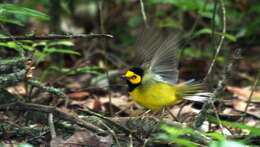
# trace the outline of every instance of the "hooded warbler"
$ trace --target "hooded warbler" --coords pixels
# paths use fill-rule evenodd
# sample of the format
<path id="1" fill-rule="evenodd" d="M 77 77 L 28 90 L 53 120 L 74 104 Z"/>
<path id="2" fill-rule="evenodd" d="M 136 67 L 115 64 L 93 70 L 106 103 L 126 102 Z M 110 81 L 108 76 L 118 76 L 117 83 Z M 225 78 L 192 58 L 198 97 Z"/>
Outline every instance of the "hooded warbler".
<path id="1" fill-rule="evenodd" d="M 127 81 L 128 89 L 130 95 L 133 99 L 136 102 L 140 105 L 152 110 L 156 111 L 170 105 L 173 105 L 185 99 L 189 100 L 202 102 L 206 101 L 210 94 L 211 93 L 205 92 L 201 92 L 202 88 L 202 84 L 195 84 L 192 82 L 186 82 L 177 84 L 178 76 L 178 70 L 177 68 L 178 64 L 176 55 L 176 51 L 178 47 L 178 42 L 175 36 L 170 36 L 164 40 L 160 38 L 158 35 L 150 36 L 150 40 L 146 43 L 139 49 L 139 53 L 144 57 L 143 63 L 140 67 L 131 67 L 124 75 L 120 76 Z"/>

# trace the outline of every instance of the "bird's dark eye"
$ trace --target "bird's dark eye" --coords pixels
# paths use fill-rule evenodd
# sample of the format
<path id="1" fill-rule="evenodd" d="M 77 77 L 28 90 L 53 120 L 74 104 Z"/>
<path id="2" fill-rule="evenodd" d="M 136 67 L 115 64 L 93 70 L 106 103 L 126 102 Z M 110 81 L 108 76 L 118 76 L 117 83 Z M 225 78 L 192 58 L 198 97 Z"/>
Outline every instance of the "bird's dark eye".
<path id="1" fill-rule="evenodd" d="M 136 79 L 136 76 L 132 76 L 131 79 L 134 79 L 132 80 Z"/>

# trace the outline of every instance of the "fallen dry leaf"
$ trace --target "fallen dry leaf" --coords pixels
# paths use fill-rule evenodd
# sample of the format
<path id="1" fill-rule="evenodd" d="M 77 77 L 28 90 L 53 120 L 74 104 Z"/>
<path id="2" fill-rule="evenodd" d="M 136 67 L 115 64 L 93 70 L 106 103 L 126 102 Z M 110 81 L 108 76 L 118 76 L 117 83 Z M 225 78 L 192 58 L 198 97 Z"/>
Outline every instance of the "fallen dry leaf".
<path id="1" fill-rule="evenodd" d="M 102 110 L 102 103 L 99 98 L 96 98 L 95 96 L 92 110 L 97 112 L 101 110 Z"/>
<path id="2" fill-rule="evenodd" d="M 74 100 L 71 102 L 71 105 L 77 105 L 83 108 L 87 108 L 95 111 L 99 111 L 108 112 L 109 110 L 109 100 L 111 97 L 111 100 L 113 112 L 116 112 L 121 110 L 124 109 L 126 104 L 128 104 L 129 100 L 129 97 L 121 94 L 119 93 L 111 93 L 110 96 L 108 95 L 100 97 L 91 98 L 84 100 L 80 101 Z"/>
<path id="3" fill-rule="evenodd" d="M 109 135 L 104 137 L 102 136 L 98 136 L 93 133 L 89 132 L 91 131 L 83 130 L 85 131 L 80 131 L 76 132 L 70 137 L 66 140 L 65 144 L 68 146 L 73 147 L 80 147 L 85 145 L 93 147 L 109 147 L 111 146 L 113 141 L 111 136 Z"/>
<path id="4" fill-rule="evenodd" d="M 224 114 L 230 116 L 236 116 L 240 114 L 240 112 L 236 111 L 232 108 L 226 107 L 228 108 L 226 108 L 221 112 Z"/>
<path id="5" fill-rule="evenodd" d="M 10 87 L 9 86 L 6 90 L 11 93 L 16 95 L 20 95 L 18 96 L 22 97 L 26 95 L 26 89 L 24 84 L 22 83 L 19 84 L 15 86 Z"/>
<path id="6" fill-rule="evenodd" d="M 65 142 L 61 136 L 56 136 L 58 137 L 54 137 L 50 142 L 50 147 L 64 147 L 65 146 L 64 142 Z"/>
<path id="7" fill-rule="evenodd" d="M 250 95 L 252 91 L 248 89 L 244 88 L 241 88 L 233 86 L 227 86 L 227 89 L 235 95 L 233 96 L 237 96 L 239 99 L 247 101 L 250 96 Z M 252 96 L 252 101 L 250 102 L 260 103 L 260 91 L 254 91 L 253 95 Z"/>
<path id="8" fill-rule="evenodd" d="M 80 92 L 76 92 L 68 94 L 68 95 L 71 99 L 78 100 L 82 100 L 91 95 L 90 94 L 89 92 L 82 91 Z"/>
<path id="9" fill-rule="evenodd" d="M 248 107 L 247 111 L 246 113 L 256 117 L 259 118 L 260 118 L 260 111 L 259 106 L 255 105 L 257 104 L 252 105 L 254 104 L 250 104 Z M 235 110 L 242 112 L 244 112 L 247 105 L 247 102 L 240 100 L 235 100 L 234 102 L 233 100 L 233 105 Z"/>

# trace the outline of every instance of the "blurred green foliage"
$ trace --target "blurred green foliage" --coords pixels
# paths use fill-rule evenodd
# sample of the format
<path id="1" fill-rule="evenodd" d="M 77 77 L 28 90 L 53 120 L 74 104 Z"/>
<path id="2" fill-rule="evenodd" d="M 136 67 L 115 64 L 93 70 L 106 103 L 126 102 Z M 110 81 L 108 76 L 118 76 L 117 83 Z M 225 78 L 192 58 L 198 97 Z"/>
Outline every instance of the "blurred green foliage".
<path id="1" fill-rule="evenodd" d="M 170 143 L 174 143 L 182 146 L 189 147 L 195 147 L 199 145 L 197 144 L 191 140 L 187 139 L 187 137 L 184 137 L 195 132 L 200 133 L 207 136 L 212 138 L 212 139 L 216 141 L 212 141 L 209 145 L 209 147 L 229 147 L 233 146 L 240 147 L 246 147 L 246 145 L 251 138 L 256 136 L 260 136 L 260 129 L 259 127 L 249 126 L 242 123 L 224 121 L 211 118 L 210 121 L 216 123 L 220 123 L 225 126 L 235 128 L 237 128 L 250 131 L 250 134 L 243 138 L 244 139 L 230 140 L 228 138 L 223 135 L 219 133 L 213 132 L 206 133 L 204 132 L 200 132 L 191 128 L 177 128 L 173 126 L 162 125 L 161 128 L 164 132 L 165 133 L 158 134 L 157 139 L 165 140 L 166 141 Z"/>
<path id="2" fill-rule="evenodd" d="M 22 7 L 17 5 L 11 4 L 0 4 L 0 22 L 3 22 L 15 24 L 22 26 L 23 26 L 26 21 L 28 17 L 34 17 L 40 20 L 46 21 L 50 19 L 49 18 L 48 15 L 45 14 L 35 10 L 27 8 Z"/>
<path id="3" fill-rule="evenodd" d="M 191 0 L 148 0 L 150 3 L 155 4 L 162 3 L 171 4 L 179 8 L 180 10 L 185 11 L 194 10 L 198 10 L 202 8 L 203 6 L 204 1 L 202 0 L 195 0 L 197 1 Z"/>
<path id="4" fill-rule="evenodd" d="M 37 60 L 40 62 L 45 61 L 46 57 L 47 57 L 51 54 L 57 53 L 68 54 L 76 55 L 80 55 L 80 53 L 71 49 L 66 48 L 74 46 L 74 43 L 70 41 L 51 41 L 49 42 L 37 42 L 32 44 L 31 48 L 28 49 L 31 50 L 35 50 L 34 55 L 40 58 Z M 36 49 L 38 48 L 41 48 L 41 50 Z"/>
<path id="5" fill-rule="evenodd" d="M 244 137 L 244 138 L 239 141 L 246 144 L 248 143 L 248 140 L 249 142 L 251 138 L 256 136 L 260 136 L 260 127 L 252 126 L 247 125 L 243 123 L 232 122 L 226 121 L 218 121 L 217 119 L 211 118 L 208 120 L 215 123 L 219 123 L 217 124 L 221 123 L 223 125 L 235 128 L 243 129 L 244 130 L 248 130 L 250 133 Z"/>
<path id="6" fill-rule="evenodd" d="M 94 75 L 103 76 L 103 73 L 98 70 L 100 70 L 102 69 L 98 66 L 87 66 L 76 68 L 69 68 L 61 67 L 54 65 L 51 66 L 47 68 L 47 69 L 43 71 L 40 77 L 40 80 L 43 81 L 44 81 L 47 76 L 49 76 L 50 72 L 52 71 L 56 71 L 62 73 L 64 75 L 74 75 L 80 73 L 92 74 Z"/>
<path id="7" fill-rule="evenodd" d="M 38 62 L 46 61 L 45 60 L 47 56 L 48 58 L 51 54 L 58 53 L 67 54 L 80 55 L 80 53 L 76 51 L 66 48 L 74 46 L 74 43 L 70 41 L 52 41 L 46 42 L 44 41 L 36 42 L 29 40 L 25 40 L 27 41 L 22 41 L 23 45 L 22 43 L 21 47 L 29 52 L 31 52 L 36 56 L 38 57 Z M 0 47 L 5 47 L 9 49 L 12 49 L 16 51 L 20 52 L 20 45 L 13 41 L 10 41 L 6 42 L 0 42 Z"/>
<path id="8" fill-rule="evenodd" d="M 162 133 L 158 135 L 157 139 L 168 141 L 169 143 L 173 143 L 186 147 L 196 147 L 197 145 L 193 142 L 192 141 L 185 138 L 184 135 L 191 134 L 193 131 L 193 129 L 189 128 L 180 128 L 170 127 L 166 125 L 162 125 L 161 128 L 162 130 L 166 132 L 167 133 Z"/>

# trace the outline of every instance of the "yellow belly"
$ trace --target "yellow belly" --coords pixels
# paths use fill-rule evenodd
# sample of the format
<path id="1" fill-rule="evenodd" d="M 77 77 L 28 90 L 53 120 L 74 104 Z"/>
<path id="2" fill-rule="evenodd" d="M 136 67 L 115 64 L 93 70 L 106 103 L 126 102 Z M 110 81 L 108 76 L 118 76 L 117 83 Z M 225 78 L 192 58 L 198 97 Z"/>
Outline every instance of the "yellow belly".
<path id="1" fill-rule="evenodd" d="M 174 87 L 174 86 L 171 85 L 166 83 L 154 83 L 147 86 L 146 84 L 145 86 L 141 85 L 136 88 L 131 92 L 130 91 L 130 96 L 139 104 L 149 109 L 153 110 L 157 110 L 162 108 L 163 107 L 173 104 L 178 101 L 180 100 L 180 99 L 176 97 L 176 91 Z"/>

